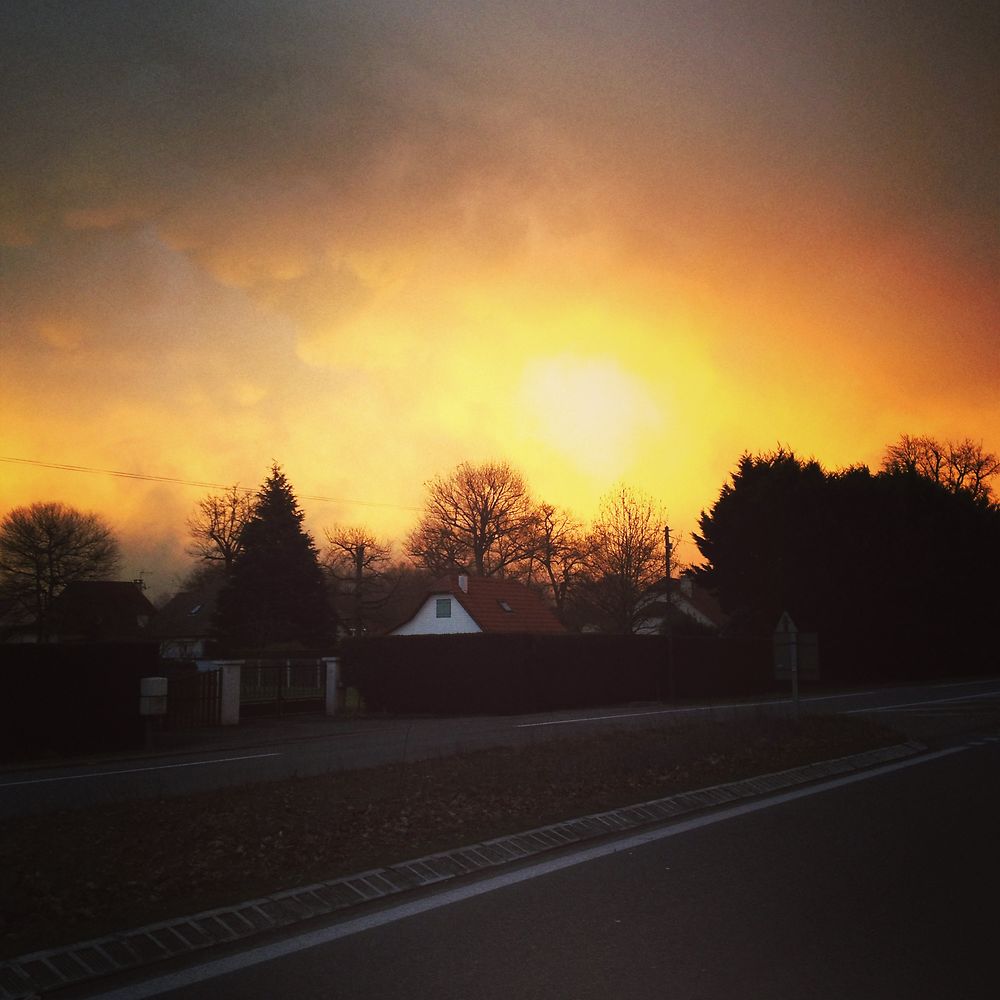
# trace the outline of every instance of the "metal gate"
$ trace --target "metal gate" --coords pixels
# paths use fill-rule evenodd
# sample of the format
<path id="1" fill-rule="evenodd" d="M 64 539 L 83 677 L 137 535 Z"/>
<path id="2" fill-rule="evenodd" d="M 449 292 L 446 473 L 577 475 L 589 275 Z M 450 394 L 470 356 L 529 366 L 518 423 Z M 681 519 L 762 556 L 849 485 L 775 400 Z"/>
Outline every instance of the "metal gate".
<path id="1" fill-rule="evenodd" d="M 325 701 L 326 673 L 324 661 L 317 659 L 287 659 L 276 661 L 248 660 L 243 663 L 241 674 L 240 709 L 241 715 L 282 714 L 290 712 L 322 710 Z"/>
<path id="2" fill-rule="evenodd" d="M 167 713 L 164 724 L 167 729 L 174 730 L 216 725 L 221 724 L 222 671 L 217 670 L 169 676 L 167 690 Z"/>

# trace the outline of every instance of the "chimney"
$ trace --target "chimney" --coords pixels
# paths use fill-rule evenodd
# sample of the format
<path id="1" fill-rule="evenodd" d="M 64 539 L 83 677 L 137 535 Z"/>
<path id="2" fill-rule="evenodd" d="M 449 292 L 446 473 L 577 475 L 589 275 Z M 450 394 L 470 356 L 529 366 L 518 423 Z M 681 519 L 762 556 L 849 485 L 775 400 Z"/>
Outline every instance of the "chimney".
<path id="1" fill-rule="evenodd" d="M 459 574 L 457 580 L 458 578 L 458 586 L 464 593 L 468 593 L 468 585 L 469 579 L 467 574 Z"/>
<path id="2" fill-rule="evenodd" d="M 679 581 L 680 587 L 679 587 L 681 594 L 687 597 L 691 597 L 693 593 L 693 579 L 687 574 L 681 576 Z"/>

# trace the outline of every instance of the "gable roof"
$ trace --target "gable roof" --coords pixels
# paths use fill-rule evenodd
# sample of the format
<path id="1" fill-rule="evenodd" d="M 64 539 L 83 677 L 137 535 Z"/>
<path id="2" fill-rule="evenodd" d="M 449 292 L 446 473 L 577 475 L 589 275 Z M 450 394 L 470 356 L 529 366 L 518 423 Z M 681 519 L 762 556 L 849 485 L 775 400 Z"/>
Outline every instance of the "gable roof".
<path id="1" fill-rule="evenodd" d="M 457 600 L 483 632 L 530 633 L 561 633 L 567 631 L 553 611 L 539 594 L 516 581 L 491 577 L 466 576 L 466 590 L 460 584 L 458 575 L 452 575 L 434 583 L 421 600 L 418 610 L 430 598 L 447 595 Z"/>
<path id="2" fill-rule="evenodd" d="M 127 581 L 74 581 L 69 584 L 53 602 L 52 611 L 56 627 L 61 634 L 80 634 L 104 637 L 125 637 L 138 634 L 155 614 L 155 608 L 145 596 L 138 583 Z"/>
<path id="3" fill-rule="evenodd" d="M 673 606 L 683 612 L 685 604 L 717 628 L 724 628 L 729 620 L 715 596 L 695 581 L 690 574 L 685 573 L 679 578 L 671 578 L 670 591 L 670 601 Z M 644 613 L 651 617 L 663 615 L 665 607 L 666 578 L 664 577 L 650 587 L 647 593 L 652 599 L 644 609 Z"/>
<path id="4" fill-rule="evenodd" d="M 208 581 L 198 587 L 178 592 L 159 612 L 150 627 L 151 635 L 161 639 L 190 639 L 207 637 L 211 632 L 218 596 L 224 582 L 221 578 Z"/>

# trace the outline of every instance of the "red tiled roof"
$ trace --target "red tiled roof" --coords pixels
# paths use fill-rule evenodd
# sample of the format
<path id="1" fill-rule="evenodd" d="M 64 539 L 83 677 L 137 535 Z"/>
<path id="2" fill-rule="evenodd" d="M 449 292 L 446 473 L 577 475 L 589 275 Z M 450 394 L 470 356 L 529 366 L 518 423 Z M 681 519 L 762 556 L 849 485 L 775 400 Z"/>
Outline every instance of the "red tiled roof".
<path id="1" fill-rule="evenodd" d="M 516 581 L 487 577 L 467 576 L 467 591 L 462 591 L 457 574 L 436 583 L 429 591 L 427 596 L 446 593 L 456 598 L 484 632 L 535 633 L 559 633 L 567 631 L 553 611 L 537 593 Z"/>

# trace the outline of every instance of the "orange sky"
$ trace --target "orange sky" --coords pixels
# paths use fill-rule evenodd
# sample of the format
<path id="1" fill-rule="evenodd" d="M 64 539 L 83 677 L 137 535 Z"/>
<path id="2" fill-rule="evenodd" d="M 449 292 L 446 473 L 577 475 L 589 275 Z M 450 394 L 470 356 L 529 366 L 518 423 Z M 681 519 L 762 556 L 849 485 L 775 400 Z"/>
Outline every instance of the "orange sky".
<path id="1" fill-rule="evenodd" d="M 1000 451 L 997 18 L 990 4 L 616 3 L 323 2 L 141 5 L 97 1 L 82 5 L 7 5 L 0 14 L 4 92 L 0 203 L 0 456 L 254 487 L 277 459 L 299 493 L 370 503 L 303 502 L 310 529 L 357 522 L 399 539 L 414 522 L 424 481 L 464 460 L 509 459 L 540 496 L 590 519 L 600 496 L 623 480 L 661 499 L 678 531 L 691 532 L 741 454 L 785 443 L 832 466 L 878 460 L 899 433 L 975 438 Z M 185 568 L 183 521 L 204 489 L 0 463 L 0 509 L 51 498 L 104 513 L 126 542 L 123 576 L 145 571 L 153 592 L 170 591 Z"/>

